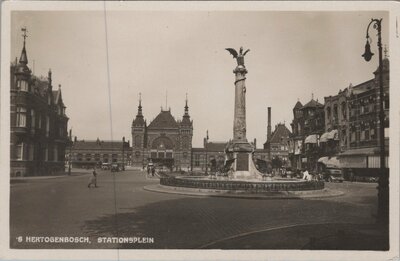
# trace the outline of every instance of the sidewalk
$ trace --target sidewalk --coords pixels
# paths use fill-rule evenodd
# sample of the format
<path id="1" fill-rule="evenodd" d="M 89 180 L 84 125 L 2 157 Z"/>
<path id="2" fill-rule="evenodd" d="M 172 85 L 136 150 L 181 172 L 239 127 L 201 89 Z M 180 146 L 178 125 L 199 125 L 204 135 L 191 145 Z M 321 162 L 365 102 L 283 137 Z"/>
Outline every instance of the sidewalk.
<path id="1" fill-rule="evenodd" d="M 80 176 L 90 174 L 92 170 L 78 169 L 80 170 L 75 170 L 71 171 L 71 175 L 68 175 L 68 172 L 63 173 L 65 174 L 60 174 L 48 176 L 36 176 L 16 177 L 11 177 L 10 180 L 10 184 L 19 183 L 25 182 L 31 180 L 36 180 L 53 179 L 58 178 L 69 177 Z"/>

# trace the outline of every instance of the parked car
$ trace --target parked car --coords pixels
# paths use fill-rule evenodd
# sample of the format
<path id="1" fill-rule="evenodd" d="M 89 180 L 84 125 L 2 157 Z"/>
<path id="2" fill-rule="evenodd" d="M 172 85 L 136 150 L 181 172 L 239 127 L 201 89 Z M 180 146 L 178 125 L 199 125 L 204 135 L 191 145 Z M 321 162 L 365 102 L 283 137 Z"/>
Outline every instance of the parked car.
<path id="1" fill-rule="evenodd" d="M 344 181 L 343 172 L 341 169 L 337 168 L 326 168 L 323 172 L 323 179 L 328 182 L 342 182 Z"/>
<path id="2" fill-rule="evenodd" d="M 120 171 L 120 168 L 118 164 L 112 164 L 111 167 L 111 172 L 116 172 Z"/>
<path id="3" fill-rule="evenodd" d="M 101 168 L 103 170 L 109 170 L 111 168 L 111 164 L 109 163 L 102 163 Z"/>

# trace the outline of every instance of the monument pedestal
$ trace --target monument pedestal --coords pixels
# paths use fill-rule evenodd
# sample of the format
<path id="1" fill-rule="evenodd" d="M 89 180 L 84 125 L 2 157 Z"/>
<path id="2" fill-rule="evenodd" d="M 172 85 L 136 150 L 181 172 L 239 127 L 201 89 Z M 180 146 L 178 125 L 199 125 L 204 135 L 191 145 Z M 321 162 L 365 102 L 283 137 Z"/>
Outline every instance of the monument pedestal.
<path id="1" fill-rule="evenodd" d="M 233 141 L 228 144 L 226 151 L 227 160 L 231 160 L 234 159 L 231 170 L 229 173 L 229 177 L 232 179 L 240 179 L 244 180 L 249 179 L 262 179 L 262 174 L 257 170 L 253 161 L 253 156 L 254 148 L 251 144 L 246 141 Z"/>

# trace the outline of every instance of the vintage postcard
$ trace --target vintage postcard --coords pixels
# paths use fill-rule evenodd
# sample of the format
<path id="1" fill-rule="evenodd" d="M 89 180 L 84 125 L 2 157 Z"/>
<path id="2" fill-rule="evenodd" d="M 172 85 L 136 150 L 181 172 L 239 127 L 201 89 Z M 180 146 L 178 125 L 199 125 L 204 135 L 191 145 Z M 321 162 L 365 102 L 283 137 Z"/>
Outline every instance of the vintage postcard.
<path id="1" fill-rule="evenodd" d="M 0 260 L 265 260 L 399 260 L 399 74 L 399 35 L 400 11 L 398 3 L 390 2 L 139 2 L 18 2 L 4 1 L 1 12 L 1 239 Z"/>

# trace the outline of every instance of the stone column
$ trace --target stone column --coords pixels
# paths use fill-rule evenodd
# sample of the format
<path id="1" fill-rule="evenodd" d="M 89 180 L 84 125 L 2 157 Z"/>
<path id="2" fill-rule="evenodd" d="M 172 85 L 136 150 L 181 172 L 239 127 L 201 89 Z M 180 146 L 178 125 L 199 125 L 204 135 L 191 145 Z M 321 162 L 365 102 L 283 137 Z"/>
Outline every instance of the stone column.
<path id="1" fill-rule="evenodd" d="M 233 72 L 235 73 L 235 98 L 234 113 L 233 136 L 233 142 L 247 142 L 246 133 L 246 98 L 245 100 L 246 89 L 245 82 L 246 78 L 245 76 L 247 72 L 246 68 L 242 65 L 238 65 Z"/>

